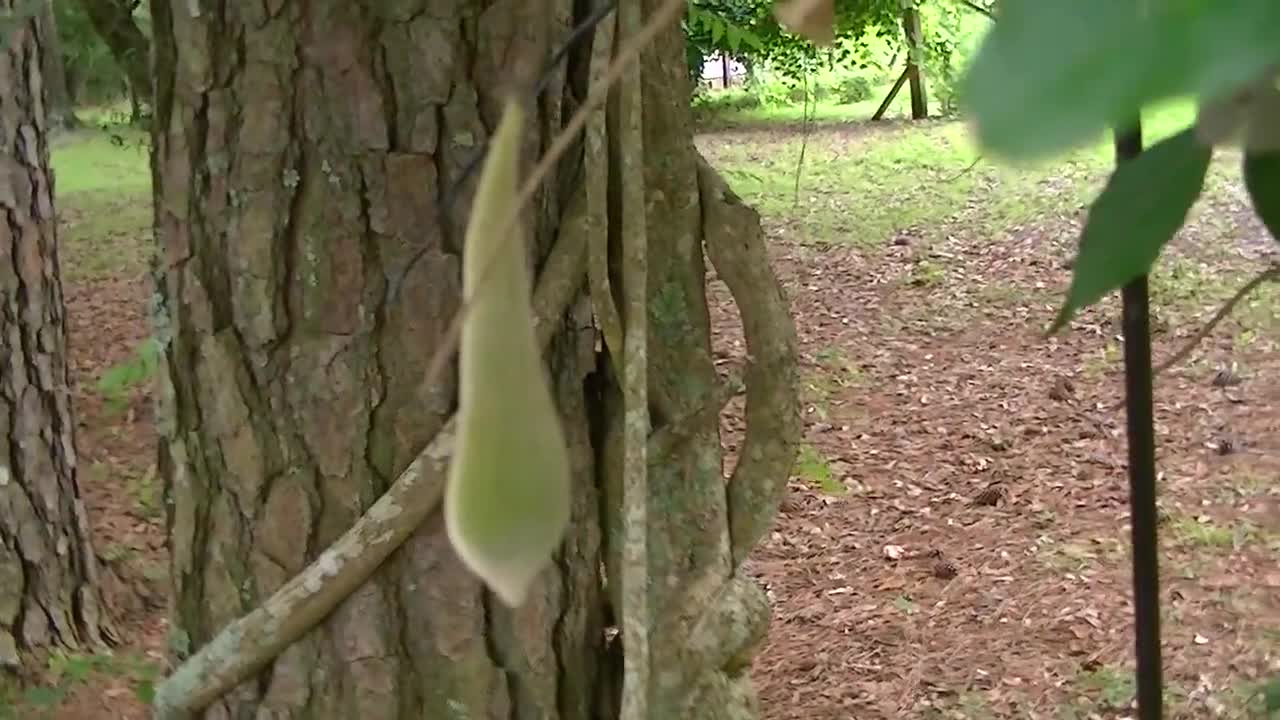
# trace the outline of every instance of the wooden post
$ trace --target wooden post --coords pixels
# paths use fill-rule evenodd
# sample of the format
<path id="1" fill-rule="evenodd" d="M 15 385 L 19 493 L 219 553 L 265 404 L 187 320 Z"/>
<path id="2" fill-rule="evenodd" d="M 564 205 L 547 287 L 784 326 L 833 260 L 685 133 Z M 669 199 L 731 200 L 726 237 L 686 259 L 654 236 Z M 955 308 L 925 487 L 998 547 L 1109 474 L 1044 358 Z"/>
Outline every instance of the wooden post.
<path id="1" fill-rule="evenodd" d="M 730 63 L 726 54 L 722 52 L 720 55 L 722 71 L 722 88 L 726 89 L 730 87 Z"/>
<path id="2" fill-rule="evenodd" d="M 908 45 L 908 63 L 906 73 L 911 89 L 912 118 L 916 120 L 928 118 L 928 109 L 923 77 L 921 73 L 918 61 L 923 51 L 922 32 L 918 13 L 912 5 L 903 11 L 903 23 Z"/>
<path id="3" fill-rule="evenodd" d="M 893 100 L 907 79 L 910 71 L 910 66 L 899 77 L 872 117 L 872 121 L 880 121 Z"/>

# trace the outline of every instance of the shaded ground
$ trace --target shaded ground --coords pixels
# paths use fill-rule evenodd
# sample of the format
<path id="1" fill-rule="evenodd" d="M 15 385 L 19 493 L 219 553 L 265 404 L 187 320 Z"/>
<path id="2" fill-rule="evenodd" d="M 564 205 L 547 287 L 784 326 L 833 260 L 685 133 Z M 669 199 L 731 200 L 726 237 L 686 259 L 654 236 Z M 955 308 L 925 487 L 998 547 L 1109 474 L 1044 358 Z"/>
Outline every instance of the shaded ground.
<path id="1" fill-rule="evenodd" d="M 776 530 L 751 559 L 751 571 L 768 585 L 776 620 L 755 670 L 768 718 L 1117 718 L 1129 716 L 1132 693 L 1126 459 L 1121 392 L 1121 344 L 1116 303 L 1083 314 L 1069 331 L 1046 341 L 1042 335 L 1070 278 L 1067 267 L 1084 201 L 1104 178 L 1105 154 L 1090 152 L 1053 168 L 1018 172 L 976 168 L 959 182 L 948 180 L 970 164 L 954 144 L 959 125 L 895 137 L 888 154 L 876 133 L 820 128 L 809 139 L 799 202 L 780 177 L 795 172 L 799 140 L 773 129 L 699 138 L 703 150 L 732 176 L 748 201 L 765 207 L 775 264 L 789 291 L 803 347 L 806 441 Z M 1156 383 L 1161 480 L 1165 657 L 1171 717 L 1240 717 L 1260 680 L 1280 674 L 1280 402 L 1276 287 L 1267 287 L 1188 360 Z M 1279 247 L 1249 215 L 1230 160 L 1222 161 L 1192 223 L 1152 280 L 1157 319 L 1156 357 L 1165 357 Z M 741 343 L 724 288 L 713 282 L 719 345 L 731 356 Z M 1239 383 L 1217 388 L 1212 378 L 1234 362 Z M 730 406 L 726 425 L 740 429 L 739 408 Z M 921 204 L 901 213 L 895 195 Z M 884 209 L 869 213 L 839 211 L 851 205 Z"/>
<path id="2" fill-rule="evenodd" d="M 775 261 L 793 303 L 803 348 L 806 441 L 775 531 L 750 560 L 750 571 L 766 582 L 775 607 L 775 623 L 755 671 L 769 720 L 913 718 L 1121 718 L 1132 693 L 1124 420 L 1119 409 L 1121 344 L 1114 301 L 1082 315 L 1069 331 L 1046 341 L 1041 335 L 1070 276 L 1066 268 L 1082 206 L 1101 183 L 1109 161 L 1105 146 L 1074 153 L 1051 167 L 1016 171 L 976 164 L 960 124 L 931 122 L 921 127 L 820 127 L 809 136 L 798 195 L 794 174 L 802 141 L 797 129 L 736 127 L 700 137 L 699 144 L 765 217 Z M 155 470 L 146 364 L 136 353 L 147 334 L 145 262 L 150 242 L 146 168 L 133 145 L 94 135 L 80 138 L 55 154 L 84 491 L 128 645 L 111 656 L 66 654 L 51 658 L 45 683 L 15 698 L 0 691 L 0 718 L 19 701 L 18 718 L 140 718 L 165 645 L 163 513 Z M 1271 286 L 1227 322 L 1188 361 L 1157 382 L 1162 481 L 1166 658 L 1174 717 L 1238 717 L 1259 681 L 1280 674 L 1280 384 L 1278 292 Z M 1279 248 L 1249 216 L 1229 157 L 1218 163 L 1192 226 L 1153 279 L 1158 324 L 1157 357 L 1165 356 Z M 711 282 L 720 361 L 735 362 L 742 342 L 722 284 Z M 725 442 L 732 450 L 741 429 L 740 405 L 726 411 Z M 1177 125 L 1175 112 L 1152 118 L 1156 133 Z M 1212 378 L 1234 362 L 1233 382 L 1217 387 Z"/>

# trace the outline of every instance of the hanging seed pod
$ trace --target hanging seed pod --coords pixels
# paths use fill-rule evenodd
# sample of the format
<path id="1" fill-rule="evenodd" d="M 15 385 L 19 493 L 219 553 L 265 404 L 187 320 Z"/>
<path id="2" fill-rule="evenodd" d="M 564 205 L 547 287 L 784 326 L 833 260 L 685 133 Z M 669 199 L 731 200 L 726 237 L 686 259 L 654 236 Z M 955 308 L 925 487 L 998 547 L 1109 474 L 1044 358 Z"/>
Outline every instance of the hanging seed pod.
<path id="1" fill-rule="evenodd" d="M 570 466 L 564 436 L 534 334 L 531 287 L 521 226 L 508 220 L 515 209 L 524 109 L 510 100 L 494 137 L 479 182 L 465 239 L 463 262 L 463 292 L 470 309 L 462 328 L 460 346 L 460 403 L 454 452 L 443 504 L 448 537 L 463 562 L 508 606 L 521 605 L 532 582 L 548 563 L 562 539 L 570 514 Z"/>

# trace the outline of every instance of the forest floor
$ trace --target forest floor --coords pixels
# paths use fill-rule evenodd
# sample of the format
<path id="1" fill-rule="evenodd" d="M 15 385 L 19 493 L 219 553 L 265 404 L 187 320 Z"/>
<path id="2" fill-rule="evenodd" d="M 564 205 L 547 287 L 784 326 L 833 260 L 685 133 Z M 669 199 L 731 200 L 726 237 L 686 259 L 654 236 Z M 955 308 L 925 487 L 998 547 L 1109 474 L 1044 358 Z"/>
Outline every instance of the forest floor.
<path id="1" fill-rule="evenodd" d="M 774 601 L 774 624 L 754 668 L 767 719 L 1014 718 L 1130 718 L 1134 685 L 1126 443 L 1119 305 L 1113 297 L 1051 338 L 1044 335 L 1070 282 L 1069 264 L 1088 201 L 1102 186 L 1112 160 L 1105 142 L 1041 167 L 1006 170 L 977 159 L 959 122 L 913 126 L 728 127 L 700 136 L 698 146 L 763 216 L 776 267 L 791 300 L 802 352 L 805 440 L 778 523 L 748 563 Z M 1157 379 L 1156 388 L 1167 718 L 1260 717 L 1261 686 L 1280 677 L 1280 319 L 1280 289 L 1273 285 L 1258 290 L 1185 361 Z M 1206 193 L 1151 278 L 1157 363 L 1178 349 L 1237 288 L 1280 256 L 1280 246 L 1253 217 L 1238 175 L 1238 153 L 1216 159 Z M 726 288 L 712 283 L 718 354 L 728 364 L 743 348 Z M 1153 136 L 1171 132 L 1189 119 L 1185 108 L 1171 107 L 1147 119 Z M 726 444 L 733 449 L 742 425 L 740 405 L 726 410 Z"/>
<path id="2" fill-rule="evenodd" d="M 805 440 L 775 530 L 748 562 L 775 605 L 770 637 L 754 668 L 767 720 L 917 718 L 1122 718 L 1133 693 L 1126 460 L 1118 303 L 1108 300 L 1050 339 L 1043 334 L 1071 277 L 1067 264 L 1085 207 L 1104 180 L 1110 161 L 1104 142 L 1041 167 L 1012 170 L 977 159 L 959 122 L 724 126 L 704 131 L 697 143 L 749 203 L 759 207 L 797 323 L 802 352 Z M 144 703 L 164 657 L 166 567 L 160 485 L 156 477 L 147 359 L 149 176 L 140 136 L 87 131 L 55 146 L 72 364 L 78 413 L 81 482 L 127 644 L 111 655 L 63 654 L 53 657 L 40 685 L 0 693 L 0 717 L 145 718 Z M 1157 381 L 1165 657 L 1170 718 L 1247 717 L 1261 683 L 1280 675 L 1280 433 L 1280 289 L 1261 288 L 1184 362 Z M 1232 155 L 1215 161 L 1208 192 L 1152 278 L 1157 360 L 1171 354 L 1245 280 L 1279 255 L 1280 246 L 1251 218 Z M 710 282 L 718 363 L 730 364 L 742 353 L 741 333 L 724 285 Z M 732 451 L 742 429 L 740 400 L 725 410 L 725 443 Z M 1157 134 L 1186 118 L 1171 110 L 1151 118 Z"/>

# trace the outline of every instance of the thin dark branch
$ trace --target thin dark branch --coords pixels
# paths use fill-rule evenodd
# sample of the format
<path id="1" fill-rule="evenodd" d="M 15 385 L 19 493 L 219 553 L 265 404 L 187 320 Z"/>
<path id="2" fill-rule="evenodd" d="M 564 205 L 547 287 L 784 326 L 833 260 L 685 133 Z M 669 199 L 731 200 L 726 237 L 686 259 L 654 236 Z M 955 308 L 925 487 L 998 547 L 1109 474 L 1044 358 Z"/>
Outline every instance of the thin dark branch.
<path id="1" fill-rule="evenodd" d="M 1162 665 L 1160 631 L 1159 556 L 1151 346 L 1148 276 L 1143 274 L 1122 288 L 1122 323 L 1125 340 L 1124 355 L 1130 497 L 1134 622 L 1134 646 L 1137 663 L 1136 690 L 1139 720 L 1162 720 Z M 1135 119 L 1130 126 L 1117 128 L 1114 142 L 1117 167 L 1138 157 L 1143 149 L 1141 120 Z"/>
<path id="2" fill-rule="evenodd" d="M 1239 303 L 1258 287 L 1266 282 L 1280 280 L 1280 265 L 1273 265 L 1255 276 L 1243 286 L 1217 311 L 1212 318 L 1191 337 L 1183 347 L 1153 370 L 1153 376 L 1157 376 L 1184 360 L 1215 328 L 1218 324 L 1230 314 Z"/>
<path id="3" fill-rule="evenodd" d="M 804 78 L 804 90 L 803 119 L 802 140 L 794 177 L 793 210 L 798 210 L 800 201 L 801 178 L 809 137 L 814 117 L 811 117 L 810 106 L 810 88 L 807 74 Z M 813 101 L 813 116 L 816 116 L 816 90 Z"/>
<path id="4" fill-rule="evenodd" d="M 944 183 L 950 183 L 959 179 L 970 172 L 982 161 L 983 157 L 979 155 L 964 169 L 952 177 L 943 180 Z"/>
<path id="5" fill-rule="evenodd" d="M 991 20 L 994 21 L 995 19 L 994 15 L 990 9 L 980 5 L 970 0 L 959 0 L 962 4 L 975 11 L 984 15 Z"/>

